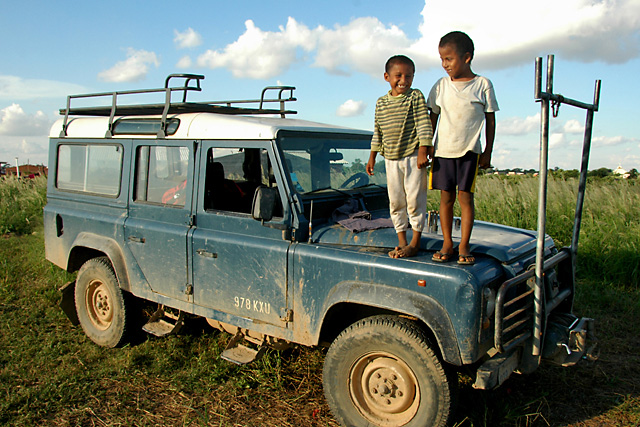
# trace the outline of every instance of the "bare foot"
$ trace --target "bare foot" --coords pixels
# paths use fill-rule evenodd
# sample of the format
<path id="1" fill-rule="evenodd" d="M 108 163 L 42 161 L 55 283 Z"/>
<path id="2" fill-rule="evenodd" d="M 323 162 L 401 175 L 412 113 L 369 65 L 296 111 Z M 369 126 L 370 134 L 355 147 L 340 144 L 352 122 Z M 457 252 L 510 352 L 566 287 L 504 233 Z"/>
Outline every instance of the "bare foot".
<path id="1" fill-rule="evenodd" d="M 415 256 L 418 252 L 418 247 L 415 247 L 411 245 L 407 245 L 400 248 L 396 248 L 396 253 L 398 258 L 411 257 Z"/>

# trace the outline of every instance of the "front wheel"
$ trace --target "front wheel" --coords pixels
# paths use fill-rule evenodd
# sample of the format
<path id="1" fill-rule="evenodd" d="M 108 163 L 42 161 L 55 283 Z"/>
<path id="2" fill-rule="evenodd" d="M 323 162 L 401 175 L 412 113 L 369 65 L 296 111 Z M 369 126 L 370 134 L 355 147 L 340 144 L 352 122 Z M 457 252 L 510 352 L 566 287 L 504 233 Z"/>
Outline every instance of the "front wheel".
<path id="1" fill-rule="evenodd" d="M 126 337 L 128 319 L 125 301 L 125 295 L 118 285 L 118 281 L 107 257 L 101 257 L 92 259 L 84 263 L 80 269 L 76 280 L 75 293 L 75 302 L 78 319 L 86 335 L 97 344 L 106 347 L 115 347 L 123 343 Z"/>
<path id="2" fill-rule="evenodd" d="M 438 358 L 431 348 L 424 333 L 412 321 L 394 316 L 375 316 L 357 322 L 342 332 L 332 344 L 325 358 L 323 380 L 325 395 L 335 417 L 345 426 L 408 426 L 413 427 L 446 426 L 450 413 L 453 387 Z"/>

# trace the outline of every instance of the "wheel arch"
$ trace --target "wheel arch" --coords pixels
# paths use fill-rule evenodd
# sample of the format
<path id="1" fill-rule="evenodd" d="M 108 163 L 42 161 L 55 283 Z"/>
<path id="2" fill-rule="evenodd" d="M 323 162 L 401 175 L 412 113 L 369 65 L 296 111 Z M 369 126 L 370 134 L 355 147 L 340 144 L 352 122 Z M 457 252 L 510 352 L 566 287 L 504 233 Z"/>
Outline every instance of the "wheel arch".
<path id="1" fill-rule="evenodd" d="M 67 266 L 67 271 L 72 272 L 78 271 L 83 264 L 90 259 L 102 256 L 106 256 L 109 260 L 114 271 L 120 288 L 126 291 L 130 292 L 130 283 L 123 254 L 120 247 L 114 239 L 109 238 L 91 233 L 80 233 L 75 240 L 70 251 Z"/>
<path id="2" fill-rule="evenodd" d="M 351 283 L 337 286 L 334 290 L 331 300 L 327 304 L 319 330 L 319 342 L 324 344 L 332 342 L 340 332 L 350 325 L 364 318 L 381 314 L 387 314 L 408 317 L 414 320 L 437 346 L 444 361 L 452 365 L 461 366 L 462 361 L 455 331 L 447 313 L 441 305 L 427 296 L 404 289 L 374 284 L 355 284 Z M 395 309 L 402 306 L 402 310 Z M 385 304 L 380 303 L 381 299 Z"/>

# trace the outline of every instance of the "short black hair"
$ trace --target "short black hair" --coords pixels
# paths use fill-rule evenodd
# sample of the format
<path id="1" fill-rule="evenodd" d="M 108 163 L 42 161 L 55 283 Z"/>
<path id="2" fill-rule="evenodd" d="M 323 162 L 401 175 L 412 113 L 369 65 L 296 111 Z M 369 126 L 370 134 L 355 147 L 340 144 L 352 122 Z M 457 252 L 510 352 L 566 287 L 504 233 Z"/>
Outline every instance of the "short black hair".
<path id="1" fill-rule="evenodd" d="M 472 40 L 466 33 L 459 31 L 452 31 L 441 38 L 439 45 L 439 47 L 444 47 L 445 45 L 452 44 L 460 57 L 463 57 L 465 53 L 469 53 L 472 60 L 474 56 L 474 44 Z"/>
<path id="2" fill-rule="evenodd" d="M 401 55 L 395 55 L 388 59 L 385 65 L 385 72 L 388 73 L 391 68 L 395 65 L 400 63 L 408 65 L 412 67 L 413 69 L 414 74 L 415 72 L 415 65 L 413 61 L 409 58 L 407 56 Z"/>

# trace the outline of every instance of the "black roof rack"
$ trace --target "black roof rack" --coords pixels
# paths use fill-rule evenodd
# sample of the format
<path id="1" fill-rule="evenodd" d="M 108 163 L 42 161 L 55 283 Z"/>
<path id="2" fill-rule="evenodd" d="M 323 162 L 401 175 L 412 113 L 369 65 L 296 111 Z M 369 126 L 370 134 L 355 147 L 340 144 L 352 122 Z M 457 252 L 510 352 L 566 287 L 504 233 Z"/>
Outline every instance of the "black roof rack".
<path id="1" fill-rule="evenodd" d="M 158 137 L 162 138 L 166 137 L 167 114 L 205 112 L 232 115 L 248 114 L 253 115 L 280 115 L 283 119 L 288 114 L 297 114 L 296 110 L 286 110 L 286 102 L 297 101 L 293 94 L 295 87 L 291 86 L 269 86 L 264 88 L 259 99 L 213 101 L 203 102 L 187 102 L 187 94 L 192 91 L 201 92 L 200 81 L 204 79 L 204 75 L 188 74 L 171 74 L 166 78 L 164 88 L 71 95 L 67 97 L 67 104 L 65 109 L 60 109 L 60 114 L 64 116 L 63 126 L 59 137 L 67 137 L 67 129 L 69 122 L 69 116 L 109 116 L 109 123 L 106 137 L 112 137 L 114 117 L 119 116 L 162 115 L 161 126 Z M 165 99 L 163 103 L 149 104 L 118 104 L 120 95 L 140 95 L 153 93 L 165 93 Z M 71 103 L 72 99 L 102 98 L 100 97 L 111 97 L 111 105 L 72 107 Z M 182 99 L 179 103 L 172 101 L 172 92 L 183 92 Z M 170 79 L 184 79 L 182 85 L 170 87 Z M 265 108 L 265 104 L 279 103 L 279 108 Z M 266 94 L 277 90 L 277 97 L 265 98 Z M 237 104 L 254 104 L 248 108 Z M 288 97 L 282 95 L 286 93 Z"/>

